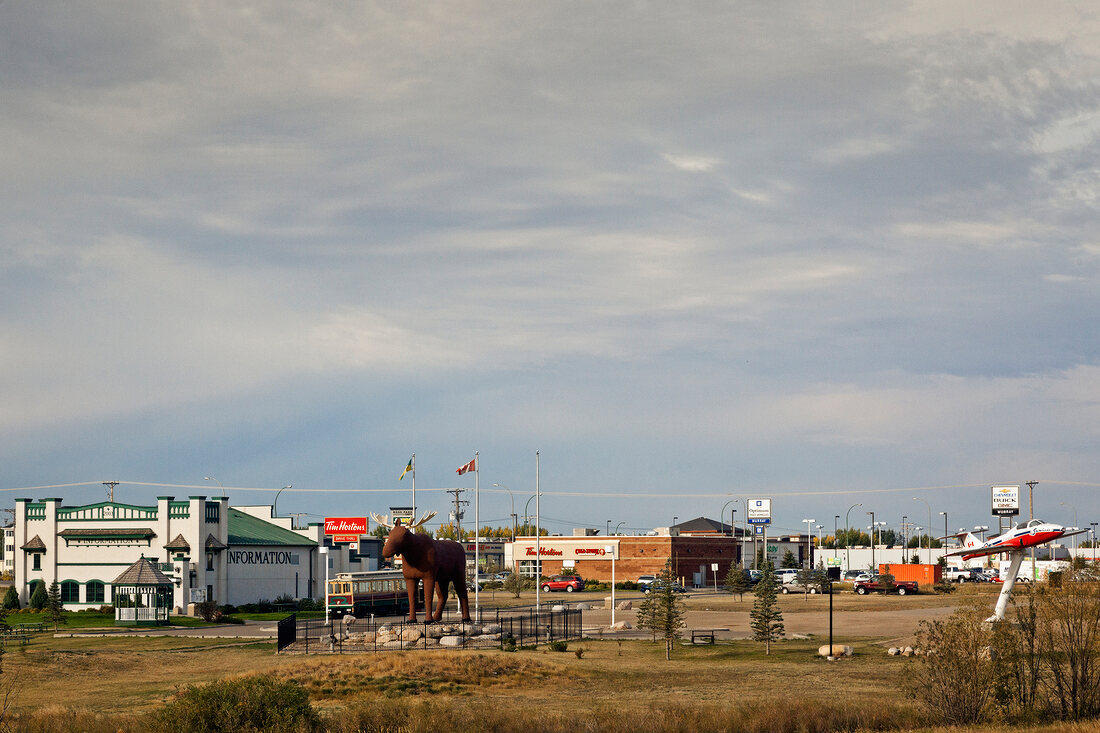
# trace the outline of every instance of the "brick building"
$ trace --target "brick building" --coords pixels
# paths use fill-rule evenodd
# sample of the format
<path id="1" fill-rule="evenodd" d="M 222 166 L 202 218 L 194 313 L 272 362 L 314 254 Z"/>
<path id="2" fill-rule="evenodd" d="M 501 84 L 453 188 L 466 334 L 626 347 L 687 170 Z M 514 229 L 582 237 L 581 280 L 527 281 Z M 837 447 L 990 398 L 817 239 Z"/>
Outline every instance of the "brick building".
<path id="1" fill-rule="evenodd" d="M 740 562 L 741 540 L 726 536 L 685 536 L 657 535 L 653 536 L 625 536 L 543 537 L 538 541 L 542 575 L 575 572 L 587 580 L 611 581 L 613 556 L 615 556 L 615 578 L 617 582 L 636 580 L 639 575 L 661 572 L 671 556 L 675 575 L 687 586 L 712 586 L 716 575 L 711 565 L 717 564 L 718 584 L 723 582 L 731 564 Z M 525 575 L 533 575 L 536 571 L 535 537 L 519 537 L 506 550 L 506 563 Z"/>

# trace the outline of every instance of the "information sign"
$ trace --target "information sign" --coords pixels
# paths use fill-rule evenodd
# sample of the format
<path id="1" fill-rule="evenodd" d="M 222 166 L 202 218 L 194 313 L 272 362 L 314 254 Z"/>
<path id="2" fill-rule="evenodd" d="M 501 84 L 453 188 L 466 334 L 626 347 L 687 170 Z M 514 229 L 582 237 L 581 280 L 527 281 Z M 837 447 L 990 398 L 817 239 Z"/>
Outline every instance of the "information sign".
<path id="1" fill-rule="evenodd" d="M 771 523 L 771 499 L 753 499 L 748 501 L 748 522 L 751 524 L 759 524 L 766 525 Z"/>
<path id="2" fill-rule="evenodd" d="M 991 497 L 992 515 L 997 516 L 1018 516 L 1020 512 L 1019 497 L 1019 485 L 991 486 Z"/>

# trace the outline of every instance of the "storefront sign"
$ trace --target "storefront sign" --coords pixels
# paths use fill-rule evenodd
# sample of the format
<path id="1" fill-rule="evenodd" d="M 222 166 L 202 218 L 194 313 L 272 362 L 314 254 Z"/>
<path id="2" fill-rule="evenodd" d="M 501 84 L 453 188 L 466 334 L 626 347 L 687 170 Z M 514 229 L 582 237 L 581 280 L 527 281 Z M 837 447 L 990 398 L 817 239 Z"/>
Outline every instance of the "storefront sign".
<path id="1" fill-rule="evenodd" d="M 997 516 L 1018 516 L 1020 512 L 1019 505 L 1019 485 L 1012 486 L 992 486 L 991 489 L 992 498 L 991 502 L 992 506 L 992 515 Z"/>
<path id="2" fill-rule="evenodd" d="M 390 507 L 390 513 L 391 519 L 395 521 L 399 519 L 411 521 L 414 517 L 413 507 L 409 506 L 410 507 Z"/>
<path id="3" fill-rule="evenodd" d="M 759 524 L 766 525 L 771 523 L 771 499 L 753 499 L 748 501 L 748 522 L 751 524 Z"/>
<path id="4" fill-rule="evenodd" d="M 286 551 L 258 551 L 228 550 L 227 555 L 228 564 L 251 565 L 262 565 L 266 564 L 283 565 L 299 565 L 299 554 Z"/>
<path id="5" fill-rule="evenodd" d="M 326 535 L 347 534 L 354 534 L 359 535 L 368 533 L 368 526 L 366 517 L 338 517 L 328 518 L 327 516 L 325 520 L 324 531 Z"/>
<path id="6" fill-rule="evenodd" d="M 346 535 L 333 535 L 333 543 L 354 543 L 358 542 L 359 535 L 355 534 L 350 534 Z"/>

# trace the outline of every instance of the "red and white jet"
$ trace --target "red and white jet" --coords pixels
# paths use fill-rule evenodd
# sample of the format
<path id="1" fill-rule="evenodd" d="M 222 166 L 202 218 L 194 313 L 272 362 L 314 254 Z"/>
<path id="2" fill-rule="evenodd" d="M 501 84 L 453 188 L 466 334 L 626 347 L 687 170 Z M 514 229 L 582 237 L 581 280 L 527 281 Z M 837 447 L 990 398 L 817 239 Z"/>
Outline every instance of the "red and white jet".
<path id="1" fill-rule="evenodd" d="M 986 621 L 991 623 L 1004 620 L 1008 602 L 1027 549 L 1066 537 L 1083 533 L 1089 530 L 1063 526 L 1036 519 L 1018 524 L 1001 535 L 995 536 L 984 542 L 969 532 L 952 535 L 961 539 L 963 548 L 946 554 L 945 556 L 960 555 L 966 560 L 983 556 L 1006 553 L 1010 560 L 1010 564 L 992 616 Z"/>
<path id="2" fill-rule="evenodd" d="M 1031 522 L 1022 522 L 1001 535 L 983 541 L 969 532 L 960 533 L 952 536 L 963 540 L 963 548 L 946 555 L 962 555 L 964 560 L 985 555 L 998 555 L 1041 545 L 1065 537 L 1072 537 L 1089 531 L 1075 527 L 1067 527 L 1033 518 Z"/>
<path id="3" fill-rule="evenodd" d="M 982 556 L 1018 551 L 1047 543 L 1061 538 L 1083 533 L 1089 530 L 1063 526 L 1036 519 L 1019 523 L 1002 534 L 983 541 L 969 532 L 950 535 L 961 539 L 962 549 L 947 553 L 947 556 L 962 555 L 964 560 Z"/>

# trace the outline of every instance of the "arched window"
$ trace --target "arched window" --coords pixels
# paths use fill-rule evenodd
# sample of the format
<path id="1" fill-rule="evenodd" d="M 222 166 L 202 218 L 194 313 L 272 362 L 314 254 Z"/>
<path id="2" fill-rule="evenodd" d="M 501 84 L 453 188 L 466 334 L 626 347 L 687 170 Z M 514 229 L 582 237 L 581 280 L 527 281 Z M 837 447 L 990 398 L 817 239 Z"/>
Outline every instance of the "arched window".
<path id="1" fill-rule="evenodd" d="M 60 594 L 62 603 L 75 603 L 79 602 L 79 583 L 71 580 L 65 580 L 60 585 Z"/>
<path id="2" fill-rule="evenodd" d="M 105 598 L 105 587 L 103 581 L 91 580 L 86 583 L 86 602 L 91 603 L 103 603 Z"/>

